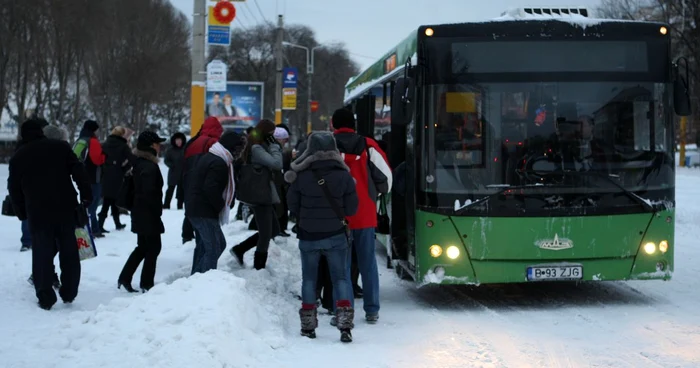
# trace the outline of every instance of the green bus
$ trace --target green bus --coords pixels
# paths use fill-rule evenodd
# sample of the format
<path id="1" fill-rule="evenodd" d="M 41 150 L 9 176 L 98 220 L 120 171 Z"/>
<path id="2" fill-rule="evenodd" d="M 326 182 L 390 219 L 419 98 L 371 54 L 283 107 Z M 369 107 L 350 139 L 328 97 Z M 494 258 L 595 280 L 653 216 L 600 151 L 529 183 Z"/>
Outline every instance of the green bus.
<path id="1" fill-rule="evenodd" d="M 585 8 L 526 8 L 513 10 L 492 21 L 422 26 L 346 85 L 345 105 L 356 113 L 359 133 L 372 137 L 378 102 L 390 112 L 390 125 L 383 137 L 395 178 L 393 191 L 380 203 L 390 219 L 390 231 L 377 237 L 387 246 L 389 262 L 401 276 L 421 284 L 475 284 L 561 281 L 670 279 L 673 273 L 675 180 L 674 125 L 676 115 L 689 116 L 688 70 L 672 60 L 670 26 L 660 23 L 593 19 Z"/>

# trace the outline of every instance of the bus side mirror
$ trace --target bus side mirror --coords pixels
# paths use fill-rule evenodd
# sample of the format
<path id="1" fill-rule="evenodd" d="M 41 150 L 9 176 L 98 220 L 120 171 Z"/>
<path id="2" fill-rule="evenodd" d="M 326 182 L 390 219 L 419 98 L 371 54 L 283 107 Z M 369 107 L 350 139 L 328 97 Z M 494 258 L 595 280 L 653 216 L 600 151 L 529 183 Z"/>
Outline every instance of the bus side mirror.
<path id="1" fill-rule="evenodd" d="M 414 104 L 415 85 L 413 79 L 409 77 L 401 77 L 395 82 L 391 103 L 391 125 L 408 125 L 412 119 Z"/>
<path id="2" fill-rule="evenodd" d="M 675 70 L 675 75 L 673 85 L 674 111 L 679 116 L 690 116 L 692 113 L 688 83 L 689 72 L 687 59 L 681 58 L 674 64 Z M 681 74 L 679 63 L 682 59 L 686 61 L 685 75 Z"/>

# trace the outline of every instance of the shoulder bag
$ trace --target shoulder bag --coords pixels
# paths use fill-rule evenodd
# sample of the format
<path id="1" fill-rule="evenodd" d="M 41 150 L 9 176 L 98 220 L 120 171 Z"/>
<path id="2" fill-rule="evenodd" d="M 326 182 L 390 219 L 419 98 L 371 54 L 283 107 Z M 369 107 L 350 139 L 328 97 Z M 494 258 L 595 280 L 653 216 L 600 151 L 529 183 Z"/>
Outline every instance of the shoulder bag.
<path id="1" fill-rule="evenodd" d="M 272 204 L 272 171 L 266 167 L 258 165 L 254 165 L 247 160 L 238 167 L 236 178 L 236 198 L 241 202 L 250 205 L 268 205 Z"/>
<path id="2" fill-rule="evenodd" d="M 335 200 L 332 196 L 329 189 L 320 173 L 313 169 L 312 172 L 316 178 L 318 184 L 321 188 L 323 192 L 324 196 L 328 202 L 343 226 L 345 230 L 345 234 L 347 239 L 349 243 L 351 232 L 343 211 L 340 206 Z"/>

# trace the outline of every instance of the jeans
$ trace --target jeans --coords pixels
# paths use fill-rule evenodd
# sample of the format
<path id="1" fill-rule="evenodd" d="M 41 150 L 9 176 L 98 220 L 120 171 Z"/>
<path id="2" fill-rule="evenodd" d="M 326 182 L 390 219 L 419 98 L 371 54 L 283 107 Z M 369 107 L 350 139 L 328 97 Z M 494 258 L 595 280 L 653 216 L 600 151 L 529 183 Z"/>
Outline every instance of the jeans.
<path id="1" fill-rule="evenodd" d="M 223 232 L 217 219 L 190 217 L 190 221 L 194 229 L 196 236 L 196 246 L 194 252 L 192 269 L 191 274 L 199 273 L 203 273 L 213 269 L 217 269 L 218 260 L 226 247 L 226 240 Z"/>
<path id="2" fill-rule="evenodd" d="M 61 271 L 61 286 L 59 293 L 63 301 L 72 302 L 77 295 L 80 281 L 81 267 L 75 234 L 75 225 L 70 218 L 65 222 L 41 224 L 31 230 L 34 243 L 32 249 L 32 274 L 36 295 L 42 305 L 52 306 L 58 299 L 52 287 L 55 277 L 53 259 L 58 252 Z"/>
<path id="3" fill-rule="evenodd" d="M 299 240 L 299 247 L 301 252 L 302 274 L 302 303 L 308 305 L 315 305 L 317 295 L 316 290 L 316 286 L 318 279 L 318 274 L 319 262 L 322 255 L 326 258 L 328 265 L 333 286 L 333 292 L 335 301 L 346 300 L 351 300 L 353 295 L 350 289 L 345 285 L 349 285 L 349 274 L 346 269 L 349 248 L 345 234 L 340 234 L 329 238 L 315 241 Z"/>
<path id="4" fill-rule="evenodd" d="M 90 226 L 93 233 L 101 233 L 101 228 L 98 221 L 97 212 L 97 208 L 99 207 L 102 194 L 102 184 L 92 184 L 91 187 L 92 192 L 93 200 L 88 209 L 90 220 Z"/>
<path id="5" fill-rule="evenodd" d="M 352 230 L 353 244 L 353 251 L 356 252 L 358 265 L 362 280 L 363 296 L 363 307 L 366 314 L 370 315 L 374 315 L 378 314 L 380 308 L 379 299 L 379 280 L 377 262 L 375 252 L 375 228 L 362 229 Z M 352 257 L 347 257 L 347 271 L 350 276 L 351 270 Z M 353 286 L 351 281 L 347 283 L 348 292 L 353 296 Z M 354 308 L 354 297 L 352 300 Z"/>
<path id="6" fill-rule="evenodd" d="M 28 220 L 23 220 L 25 221 L 21 221 L 21 228 L 22 234 L 21 239 L 21 243 L 23 247 L 31 247 L 32 245 L 32 240 L 29 225 Z"/>
<path id="7" fill-rule="evenodd" d="M 143 260 L 143 266 L 141 274 L 140 287 L 143 289 L 149 289 L 153 287 L 156 270 L 157 259 L 162 247 L 161 238 L 161 234 L 137 234 L 137 246 L 129 257 L 119 277 L 119 282 L 130 285 L 134 274 L 140 264 Z"/>

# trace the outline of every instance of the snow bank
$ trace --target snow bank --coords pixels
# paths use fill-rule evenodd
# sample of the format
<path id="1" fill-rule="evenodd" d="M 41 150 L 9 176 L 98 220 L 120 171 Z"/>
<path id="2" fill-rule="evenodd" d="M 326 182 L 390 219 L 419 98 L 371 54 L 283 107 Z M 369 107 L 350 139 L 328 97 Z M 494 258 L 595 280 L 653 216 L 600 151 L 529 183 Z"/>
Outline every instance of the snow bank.
<path id="1" fill-rule="evenodd" d="M 283 343 L 280 327 L 266 316 L 267 312 L 259 307 L 246 290 L 245 280 L 223 271 L 214 271 L 179 280 L 167 287 L 156 287 L 149 293 L 136 297 L 118 298 L 93 312 L 75 313 L 60 326 L 64 333 L 63 337 L 49 336 L 35 343 L 35 347 L 42 350 L 42 354 L 27 354 L 25 365 L 46 366 L 44 352 L 59 358 L 52 362 L 58 366 L 87 367 L 113 366 L 117 361 L 119 366 L 128 367 L 158 366 L 163 367 L 216 367 L 229 365 L 234 362 L 238 365 L 255 365 L 260 363 L 259 357 L 264 357 Z"/>
<path id="2" fill-rule="evenodd" d="M 271 243 L 269 270 L 240 269 L 227 251 L 219 263 L 227 263 L 222 269 L 178 279 L 170 284 L 162 283 L 157 285 L 146 294 L 134 294 L 116 298 L 92 311 L 75 311 L 63 316 L 63 321 L 37 340 L 25 345 L 26 352 L 15 351 L 12 367 L 110 367 L 205 367 L 280 366 L 281 362 L 273 360 L 273 351 L 287 346 L 290 334 L 298 335 L 297 305 L 292 293 L 300 284 L 298 253 L 294 247 L 283 249 Z M 243 237 L 239 231 L 236 237 Z"/>

